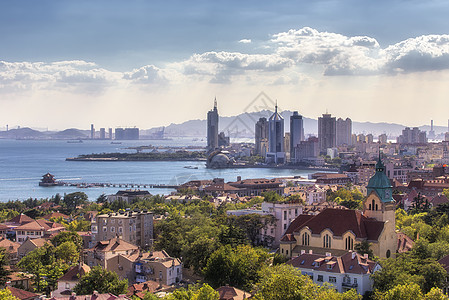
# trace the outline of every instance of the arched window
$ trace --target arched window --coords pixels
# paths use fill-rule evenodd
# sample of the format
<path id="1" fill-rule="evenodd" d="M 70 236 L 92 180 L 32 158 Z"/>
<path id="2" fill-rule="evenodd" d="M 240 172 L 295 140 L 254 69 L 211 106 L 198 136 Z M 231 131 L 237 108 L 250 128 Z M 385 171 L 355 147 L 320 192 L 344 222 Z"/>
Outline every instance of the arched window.
<path id="1" fill-rule="evenodd" d="M 387 250 L 386 255 L 387 259 L 388 258 L 392 255 L 391 254 L 390 250 Z"/>
<path id="2" fill-rule="evenodd" d="M 372 199 L 372 207 L 371 205 L 372 209 L 373 211 L 375 207 L 375 201 L 376 200 Z"/>
<path id="3" fill-rule="evenodd" d="M 347 236 L 349 237 L 346 237 L 345 242 L 345 250 L 353 250 L 353 245 L 354 241 L 352 237 L 351 236 Z"/>
<path id="4" fill-rule="evenodd" d="M 376 204 L 375 206 L 376 208 L 376 212 L 378 209 L 378 204 Z"/>
<path id="5" fill-rule="evenodd" d="M 331 238 L 327 233 L 325 236 L 324 234 L 323 241 L 323 247 L 326 248 L 331 248 Z"/>
<path id="6" fill-rule="evenodd" d="M 303 232 L 302 239 L 302 245 L 307 246 L 309 246 L 309 239 L 310 241 L 309 235 L 306 231 L 304 234 Z"/>

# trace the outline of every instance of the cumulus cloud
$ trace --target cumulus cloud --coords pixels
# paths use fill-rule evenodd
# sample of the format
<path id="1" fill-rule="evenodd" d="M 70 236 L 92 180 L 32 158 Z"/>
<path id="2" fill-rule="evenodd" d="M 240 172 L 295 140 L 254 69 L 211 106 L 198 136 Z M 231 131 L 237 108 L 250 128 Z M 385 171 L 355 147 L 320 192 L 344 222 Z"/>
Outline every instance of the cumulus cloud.
<path id="1" fill-rule="evenodd" d="M 275 54 L 246 54 L 235 52 L 223 52 L 208 52 L 201 54 L 195 54 L 188 59 L 180 64 L 184 74 L 189 75 L 205 75 L 212 76 L 211 82 L 216 83 L 228 83 L 232 76 L 244 74 L 247 71 L 265 71 L 267 72 L 280 71 L 292 65 L 291 59 L 282 57 Z"/>
<path id="2" fill-rule="evenodd" d="M 252 42 L 252 40 L 250 39 L 242 39 L 238 41 L 240 42 L 238 43 L 248 44 Z"/>
<path id="3" fill-rule="evenodd" d="M 153 65 L 148 65 L 137 69 L 135 69 L 130 72 L 125 72 L 123 76 L 124 79 L 130 80 L 137 83 L 147 84 L 158 83 L 167 83 L 168 81 L 167 77 L 164 75 L 164 71 L 157 67 Z"/>
<path id="4" fill-rule="evenodd" d="M 81 61 L 65 61 L 49 63 L 37 62 L 10 62 L 0 61 L 0 89 L 7 92 L 13 92 L 37 89 L 45 89 L 68 90 L 77 93 L 100 93 L 109 86 L 113 85 L 117 79 L 117 75 L 113 72 L 100 68 L 93 63 Z"/>

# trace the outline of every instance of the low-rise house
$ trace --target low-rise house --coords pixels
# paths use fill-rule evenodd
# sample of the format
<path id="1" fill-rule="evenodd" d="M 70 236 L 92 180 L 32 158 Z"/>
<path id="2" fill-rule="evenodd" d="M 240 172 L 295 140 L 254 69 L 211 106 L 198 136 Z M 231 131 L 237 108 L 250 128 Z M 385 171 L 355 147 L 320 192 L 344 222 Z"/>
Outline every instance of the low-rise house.
<path id="1" fill-rule="evenodd" d="M 116 200 L 123 201 L 124 201 L 129 204 L 131 204 L 139 200 L 139 199 L 143 199 L 147 197 L 150 197 L 152 195 L 146 190 L 132 189 L 128 189 L 126 190 L 119 190 L 116 194 L 110 195 L 107 196 L 107 199 L 109 203 L 110 203 Z"/>
<path id="2" fill-rule="evenodd" d="M 166 285 L 172 285 L 178 283 L 182 280 L 182 264 L 180 259 L 171 257 L 164 251 L 158 251 L 152 252 L 147 255 L 140 258 L 138 260 L 135 264 L 136 282 L 144 282 L 150 280 L 159 281 Z"/>
<path id="3" fill-rule="evenodd" d="M 100 294 L 97 292 L 95 292 L 91 295 L 79 295 L 73 294 L 69 296 L 53 297 L 50 298 L 50 300 L 102 300 L 133 300 L 125 295 L 119 295 L 117 296 L 110 293 Z"/>
<path id="4" fill-rule="evenodd" d="M 15 287 L 21 289 L 29 290 L 31 286 L 31 277 L 33 276 L 27 273 L 20 272 L 14 271 L 16 272 L 11 272 L 8 276 L 8 280 L 6 284 L 7 286 L 11 287 Z"/>
<path id="5" fill-rule="evenodd" d="M 18 258 L 18 249 L 20 245 L 19 243 L 14 242 L 4 238 L 0 240 L 0 247 L 5 248 L 9 258 L 11 264 L 12 263 L 16 263 Z"/>
<path id="6" fill-rule="evenodd" d="M 68 216 L 62 213 L 58 212 L 53 212 L 51 213 L 46 215 L 42 217 L 44 219 L 50 221 L 51 217 L 52 218 L 56 219 L 60 217 L 61 218 L 65 221 L 68 222 L 70 218 L 70 216 Z"/>
<path id="7" fill-rule="evenodd" d="M 449 295 L 449 255 L 448 255 L 438 260 L 438 263 L 444 268 L 447 273 L 447 276 L 445 284 L 442 290 L 445 295 Z"/>
<path id="8" fill-rule="evenodd" d="M 98 265 L 106 269 L 108 268 L 108 260 L 111 258 L 121 254 L 123 255 L 127 255 L 132 253 L 139 248 L 135 245 L 125 241 L 119 238 L 113 238 L 106 241 L 100 241 L 92 248 L 85 251 L 85 260 L 90 267 L 96 266 Z"/>
<path id="9" fill-rule="evenodd" d="M 39 299 L 40 296 L 34 293 L 21 289 L 13 287 L 7 286 L 6 289 L 8 289 L 14 297 L 20 300 L 35 300 Z"/>
<path id="10" fill-rule="evenodd" d="M 18 247 L 18 258 L 19 260 L 25 256 L 30 252 L 45 245 L 46 243 L 50 243 L 51 242 L 47 239 L 43 238 L 37 238 L 33 239 L 28 239 L 24 242 Z"/>
<path id="11" fill-rule="evenodd" d="M 222 300 L 243 300 L 249 298 L 251 298 L 252 295 L 249 293 L 234 287 L 226 286 L 222 286 L 216 289 L 216 290 L 219 294 L 219 299 Z"/>
<path id="12" fill-rule="evenodd" d="M 128 291 L 127 296 L 131 298 L 134 296 L 143 299 L 146 293 L 148 293 L 148 292 L 152 294 L 160 292 L 164 292 L 169 291 L 170 287 L 165 285 L 160 282 L 152 281 L 145 281 L 147 282 L 137 283 L 133 284 L 128 287 Z"/>
<path id="13" fill-rule="evenodd" d="M 48 221 L 44 219 L 37 220 L 33 220 L 24 224 L 14 228 L 16 235 L 16 242 L 22 243 L 28 239 L 41 238 L 45 236 L 50 236 L 66 230 L 64 226 L 60 224 Z"/>
<path id="14" fill-rule="evenodd" d="M 380 265 L 373 261 L 368 259 L 367 255 L 363 256 L 355 252 L 348 252 L 341 256 L 332 256 L 331 252 L 326 255 L 309 253 L 304 252 L 300 255 L 287 262 L 287 263 L 300 270 L 302 274 L 310 276 L 314 283 L 321 285 L 326 282 L 330 284 L 339 292 L 345 292 L 351 289 L 355 289 L 357 293 L 363 295 L 368 291 L 372 291 L 373 281 L 370 277 L 375 271 L 380 270 Z"/>
<path id="15" fill-rule="evenodd" d="M 87 265 L 83 263 L 77 265 L 70 268 L 62 277 L 58 279 L 57 283 L 58 285 L 56 291 L 52 292 L 52 296 L 56 296 L 57 297 L 65 295 L 71 295 L 73 289 L 78 283 L 81 277 L 90 272 L 91 268 Z"/>

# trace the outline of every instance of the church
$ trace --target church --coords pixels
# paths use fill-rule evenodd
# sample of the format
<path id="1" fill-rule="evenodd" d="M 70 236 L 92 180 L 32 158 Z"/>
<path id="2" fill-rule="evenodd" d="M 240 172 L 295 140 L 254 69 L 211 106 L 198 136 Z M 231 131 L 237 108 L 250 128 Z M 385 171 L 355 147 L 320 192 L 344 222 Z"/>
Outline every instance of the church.
<path id="1" fill-rule="evenodd" d="M 280 253 L 289 258 L 308 253 L 324 254 L 338 256 L 344 255 L 348 251 L 354 250 L 355 245 L 363 241 L 368 241 L 375 256 L 382 258 L 387 258 L 395 255 L 398 247 L 398 238 L 395 228 L 395 202 L 392 196 L 392 187 L 390 181 L 385 173 L 385 168 L 380 158 L 376 165 L 376 172 L 369 181 L 367 188 L 367 196 L 363 204 L 363 211 L 356 210 L 328 208 L 317 215 L 300 215 L 290 224 L 280 242 Z"/>

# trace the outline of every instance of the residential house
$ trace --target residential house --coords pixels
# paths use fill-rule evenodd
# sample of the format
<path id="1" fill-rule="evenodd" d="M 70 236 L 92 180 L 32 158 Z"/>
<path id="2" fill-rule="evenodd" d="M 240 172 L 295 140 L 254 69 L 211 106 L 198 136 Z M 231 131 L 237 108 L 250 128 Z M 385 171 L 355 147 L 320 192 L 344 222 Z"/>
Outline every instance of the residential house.
<path id="1" fill-rule="evenodd" d="M 216 289 L 216 290 L 219 294 L 219 299 L 222 300 L 243 300 L 249 298 L 251 298 L 252 295 L 249 293 L 234 287 L 226 286 L 222 286 Z"/>
<path id="2" fill-rule="evenodd" d="M 128 287 L 128 291 L 127 296 L 131 298 L 134 296 L 143 299 L 146 293 L 150 293 L 152 294 L 162 292 L 166 292 L 170 290 L 171 289 L 170 287 L 165 285 L 160 282 L 152 281 L 151 280 L 145 282 L 132 284 Z"/>
<path id="3" fill-rule="evenodd" d="M 0 247 L 5 248 L 9 258 L 11 264 L 12 263 L 16 263 L 18 259 L 18 249 L 20 245 L 19 243 L 14 242 L 4 238 L 0 240 Z"/>
<path id="4" fill-rule="evenodd" d="M 102 300 L 133 300 L 125 295 L 119 295 L 117 296 L 110 293 L 100 294 L 98 292 L 94 291 L 95 292 L 91 295 L 79 295 L 73 294 L 69 296 L 51 297 L 50 300 Z"/>
<path id="5" fill-rule="evenodd" d="M 85 250 L 85 260 L 90 267 L 96 266 L 98 265 L 106 269 L 108 268 L 108 260 L 113 257 L 121 254 L 126 255 L 131 254 L 133 251 L 138 250 L 138 246 L 123 240 L 119 238 L 114 238 L 104 241 L 99 241 L 93 248 Z"/>
<path id="6" fill-rule="evenodd" d="M 43 238 L 37 238 L 33 239 L 28 239 L 23 242 L 18 248 L 18 258 L 19 260 L 25 256 L 30 252 L 38 248 L 43 247 L 46 243 L 50 243 L 51 242 L 47 239 Z"/>
<path id="7" fill-rule="evenodd" d="M 146 190 L 132 189 L 129 189 L 125 190 L 119 190 L 116 194 L 110 195 L 107 196 L 107 201 L 110 203 L 117 200 L 127 202 L 125 203 L 131 204 L 139 200 L 139 199 L 143 199 L 151 196 L 151 194 Z"/>
<path id="8" fill-rule="evenodd" d="M 72 267 L 61 277 L 57 280 L 58 285 L 56 290 L 52 292 L 52 296 L 56 296 L 57 297 L 65 295 L 71 295 L 74 288 L 79 282 L 81 277 L 90 272 L 91 268 L 87 265 L 83 263 L 81 263 Z"/>
<path id="9" fill-rule="evenodd" d="M 153 215 L 151 212 L 145 211 L 130 211 L 97 215 L 94 223 L 93 221 L 91 229 L 92 235 L 92 242 L 105 241 L 117 237 L 127 242 L 138 246 L 144 249 L 147 249 L 151 247 L 153 243 Z"/>
<path id="10" fill-rule="evenodd" d="M 6 289 L 8 289 L 11 293 L 11 295 L 20 300 L 35 300 L 40 299 L 40 295 L 21 289 L 9 286 L 7 286 Z"/>
<path id="11" fill-rule="evenodd" d="M 64 226 L 60 224 L 48 221 L 44 219 L 40 219 L 38 220 L 33 220 L 24 224 L 14 228 L 16 235 L 16 242 L 22 243 L 28 239 L 42 238 L 45 236 L 51 236 L 60 232 L 66 230 Z"/>
<path id="12" fill-rule="evenodd" d="M 373 281 L 370 277 L 375 271 L 380 270 L 380 265 L 369 259 L 367 255 L 363 256 L 355 252 L 349 251 L 340 256 L 333 256 L 330 252 L 324 255 L 304 252 L 288 261 L 287 263 L 300 270 L 303 275 L 308 275 L 316 284 L 321 285 L 325 283 L 329 284 L 339 292 L 342 293 L 354 288 L 357 293 L 363 295 L 368 291 L 372 291 L 373 285 Z"/>

